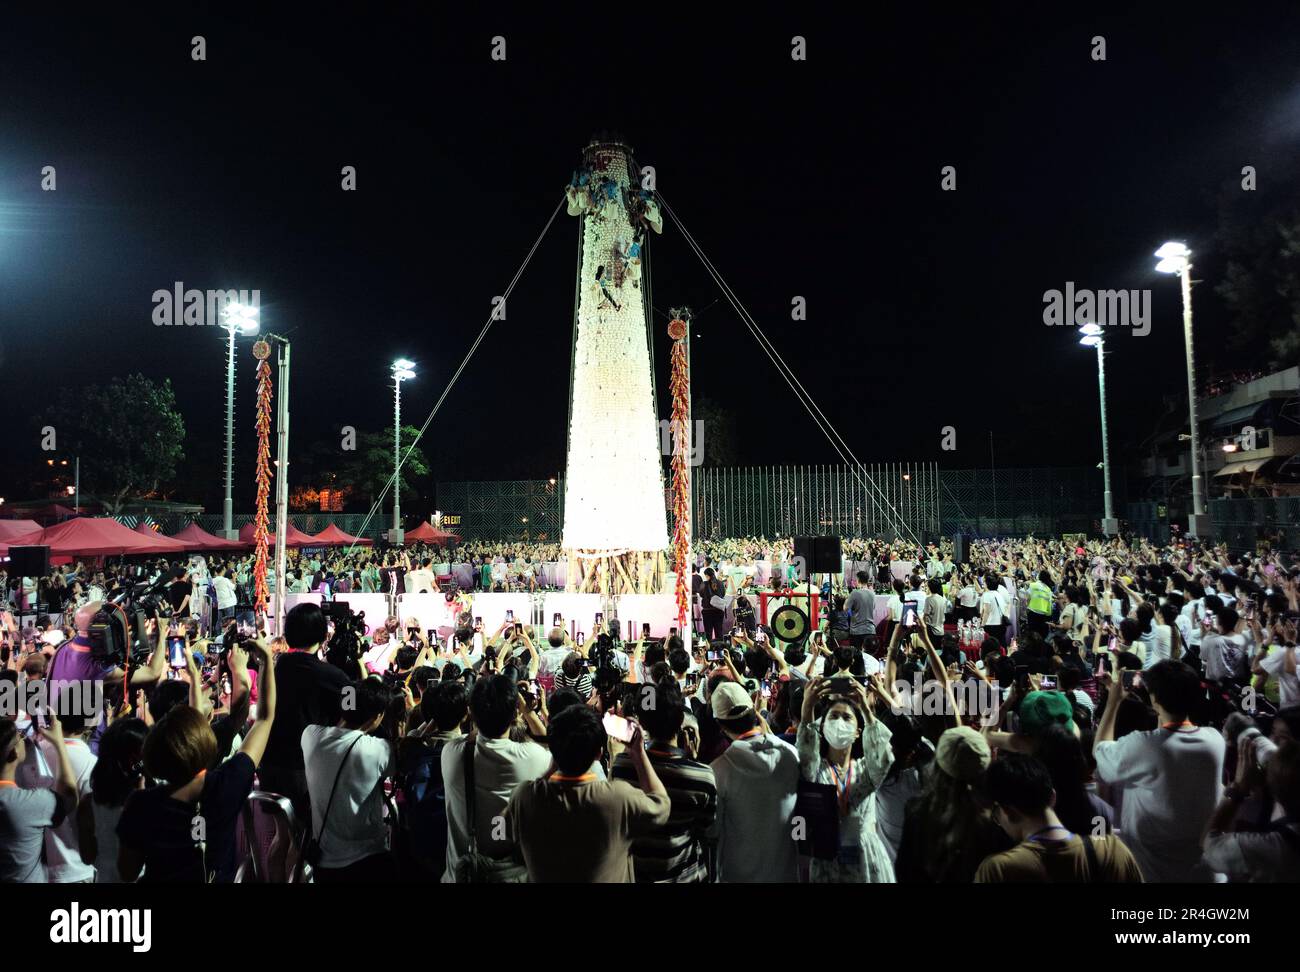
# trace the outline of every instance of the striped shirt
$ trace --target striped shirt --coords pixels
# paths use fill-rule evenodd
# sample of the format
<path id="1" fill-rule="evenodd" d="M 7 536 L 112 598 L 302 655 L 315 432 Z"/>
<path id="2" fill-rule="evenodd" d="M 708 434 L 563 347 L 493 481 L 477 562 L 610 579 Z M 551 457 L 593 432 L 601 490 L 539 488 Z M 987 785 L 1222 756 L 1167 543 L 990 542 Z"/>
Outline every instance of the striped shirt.
<path id="1" fill-rule="evenodd" d="M 671 809 L 668 823 L 650 834 L 635 839 L 632 848 L 635 876 L 638 883 L 695 883 L 709 881 L 705 836 L 715 817 L 717 808 L 717 789 L 713 771 L 709 766 L 689 758 L 682 749 L 657 743 L 648 750 L 650 761 L 669 794 Z M 625 751 L 616 757 L 611 770 L 612 777 L 636 784 L 638 778 L 630 757 Z"/>

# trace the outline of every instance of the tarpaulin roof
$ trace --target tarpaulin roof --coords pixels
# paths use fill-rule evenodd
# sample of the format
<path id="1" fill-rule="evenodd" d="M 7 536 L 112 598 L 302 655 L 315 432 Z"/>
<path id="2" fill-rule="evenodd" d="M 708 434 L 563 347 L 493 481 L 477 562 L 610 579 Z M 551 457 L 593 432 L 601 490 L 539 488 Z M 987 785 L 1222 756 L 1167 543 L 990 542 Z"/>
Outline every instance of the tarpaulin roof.
<path id="1" fill-rule="evenodd" d="M 373 541 L 367 538 L 357 538 L 347 533 L 332 523 L 312 537 L 314 543 L 325 546 L 349 546 L 355 544 L 367 546 L 372 545 Z"/>
<path id="2" fill-rule="evenodd" d="M 20 536 L 38 531 L 42 529 L 41 525 L 34 520 L 26 519 L 16 519 L 14 520 L 0 520 L 0 541 L 6 541 L 11 538 Z"/>
<path id="3" fill-rule="evenodd" d="M 158 552 L 180 553 L 185 551 L 185 547 L 182 543 L 164 535 L 146 524 L 140 523 L 135 527 L 133 532 L 145 538 L 156 546 Z"/>
<path id="4" fill-rule="evenodd" d="M 404 539 L 409 542 L 444 543 L 450 540 L 460 541 L 459 535 L 435 528 L 426 520 L 414 529 L 405 533 Z"/>
<path id="5" fill-rule="evenodd" d="M 127 554 L 157 554 L 163 549 L 158 543 L 108 517 L 93 518 L 81 516 L 27 535 L 13 538 L 0 544 L 0 555 L 7 555 L 9 545 L 49 545 L 51 556 L 111 556 Z"/>
<path id="6" fill-rule="evenodd" d="M 242 549 L 247 545 L 240 541 L 227 541 L 204 530 L 195 523 L 190 524 L 172 536 L 172 539 L 179 541 L 185 545 L 185 549 L 211 551 Z"/>

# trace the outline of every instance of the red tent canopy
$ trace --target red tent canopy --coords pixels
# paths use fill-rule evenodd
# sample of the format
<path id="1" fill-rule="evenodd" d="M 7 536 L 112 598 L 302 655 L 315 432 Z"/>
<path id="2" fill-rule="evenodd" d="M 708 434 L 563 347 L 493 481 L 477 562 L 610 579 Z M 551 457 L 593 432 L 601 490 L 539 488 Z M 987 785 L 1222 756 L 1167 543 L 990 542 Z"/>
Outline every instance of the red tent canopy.
<path id="1" fill-rule="evenodd" d="M 10 545 L 49 545 L 51 556 L 114 556 L 126 554 L 158 554 L 164 549 L 157 543 L 110 518 L 91 518 L 83 517 L 70 520 L 49 528 L 0 543 L 0 555 L 7 555 Z"/>
<path id="2" fill-rule="evenodd" d="M 253 544 L 254 538 L 255 527 L 253 523 L 248 523 L 239 529 L 239 540 L 242 546 L 248 546 Z M 274 534 L 268 531 L 268 546 L 273 546 L 275 542 Z"/>
<path id="3" fill-rule="evenodd" d="M 314 544 L 325 546 L 349 546 L 355 544 L 366 546 L 373 545 L 373 541 L 367 538 L 357 538 L 347 533 L 332 523 L 312 538 Z"/>
<path id="4" fill-rule="evenodd" d="M 294 527 L 291 522 L 286 525 L 285 538 L 286 546 L 290 548 L 308 547 L 317 545 L 311 536 Z M 239 530 L 240 539 L 245 546 L 252 544 L 255 527 L 251 522 Z M 275 534 L 268 533 L 268 546 L 273 546 L 275 542 Z"/>
<path id="5" fill-rule="evenodd" d="M 404 539 L 408 542 L 418 542 L 440 544 L 445 544 L 449 541 L 461 541 L 459 535 L 435 528 L 426 520 L 414 529 L 405 533 Z"/>
<path id="6" fill-rule="evenodd" d="M 216 551 L 226 551 L 243 549 L 245 544 L 239 541 L 227 541 L 204 530 L 195 523 L 191 523 L 176 534 L 172 535 L 172 539 L 182 542 L 187 550 Z"/>
<path id="7" fill-rule="evenodd" d="M 287 523 L 285 530 L 285 542 L 287 547 L 293 548 L 319 546 L 313 537 L 298 529 L 291 523 Z"/>
<path id="8" fill-rule="evenodd" d="M 168 537 L 144 523 L 140 523 L 134 528 L 134 532 L 155 545 L 158 552 L 181 553 L 186 549 L 183 544 Z"/>
<path id="9" fill-rule="evenodd" d="M 17 519 L 13 520 L 0 520 L 0 541 L 4 541 L 42 530 L 40 524 L 33 520 L 25 519 Z"/>

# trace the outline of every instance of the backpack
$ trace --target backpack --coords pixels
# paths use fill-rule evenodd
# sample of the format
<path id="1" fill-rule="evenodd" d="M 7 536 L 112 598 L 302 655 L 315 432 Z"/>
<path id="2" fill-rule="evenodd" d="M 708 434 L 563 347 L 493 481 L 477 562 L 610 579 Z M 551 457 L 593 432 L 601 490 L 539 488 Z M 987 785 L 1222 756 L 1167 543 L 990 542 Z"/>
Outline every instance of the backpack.
<path id="1" fill-rule="evenodd" d="M 445 869 L 447 858 L 448 826 L 441 761 L 445 740 L 411 741 L 415 743 L 403 752 L 398 777 L 398 791 L 401 807 L 399 836 L 405 853 L 398 858 L 411 860 L 427 879 L 438 880 Z"/>

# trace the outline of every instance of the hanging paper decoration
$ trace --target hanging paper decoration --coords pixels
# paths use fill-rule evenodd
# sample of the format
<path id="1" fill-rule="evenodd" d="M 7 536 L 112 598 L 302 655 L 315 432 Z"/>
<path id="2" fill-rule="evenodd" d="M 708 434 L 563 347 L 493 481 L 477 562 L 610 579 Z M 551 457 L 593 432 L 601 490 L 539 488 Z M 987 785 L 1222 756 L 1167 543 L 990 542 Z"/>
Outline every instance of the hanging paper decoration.
<path id="1" fill-rule="evenodd" d="M 258 382 L 256 427 L 258 439 L 256 471 L 256 505 L 253 537 L 256 557 L 254 569 L 255 592 L 254 606 L 260 629 L 262 620 L 266 616 L 268 599 L 267 584 L 268 502 L 272 474 L 270 463 L 271 399 L 272 394 L 271 371 L 268 361 L 271 351 L 269 344 L 263 340 L 254 343 L 253 354 L 258 359 L 257 376 Z"/>
<path id="2" fill-rule="evenodd" d="M 690 619 L 690 589 L 688 585 L 691 540 L 690 531 L 690 494 L 688 465 L 689 447 L 687 439 L 689 428 L 689 378 L 685 340 L 688 326 L 680 319 L 673 319 L 668 326 L 668 334 L 672 340 L 670 385 L 672 401 L 671 427 L 673 440 L 672 469 L 672 494 L 674 529 L 672 544 L 673 568 L 676 574 L 676 598 L 680 630 L 687 631 Z"/>

